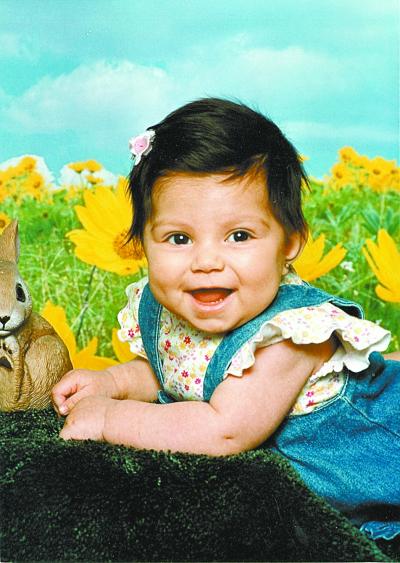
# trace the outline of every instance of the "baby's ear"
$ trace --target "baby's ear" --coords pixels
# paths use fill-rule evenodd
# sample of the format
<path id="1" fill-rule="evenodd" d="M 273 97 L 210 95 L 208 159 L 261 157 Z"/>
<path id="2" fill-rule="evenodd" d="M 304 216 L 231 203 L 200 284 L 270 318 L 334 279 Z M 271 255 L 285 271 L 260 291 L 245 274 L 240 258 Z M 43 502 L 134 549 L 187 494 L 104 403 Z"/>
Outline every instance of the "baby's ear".
<path id="1" fill-rule="evenodd" d="M 19 251 L 20 245 L 18 233 L 18 224 L 17 220 L 13 220 L 4 230 L 0 237 L 0 260 L 3 260 L 11 262 L 17 263 L 19 256 Z"/>
<path id="2" fill-rule="evenodd" d="M 285 254 L 287 262 L 293 262 L 301 253 L 306 243 L 306 239 L 298 232 L 295 232 L 287 237 L 285 248 Z"/>

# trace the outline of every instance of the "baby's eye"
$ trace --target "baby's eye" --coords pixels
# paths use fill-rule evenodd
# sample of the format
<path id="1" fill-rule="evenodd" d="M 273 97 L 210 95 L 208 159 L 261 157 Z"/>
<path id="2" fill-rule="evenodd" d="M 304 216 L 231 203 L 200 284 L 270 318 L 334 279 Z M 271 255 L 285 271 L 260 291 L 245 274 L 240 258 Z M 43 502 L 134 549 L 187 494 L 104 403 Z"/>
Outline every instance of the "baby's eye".
<path id="1" fill-rule="evenodd" d="M 184 245 L 191 244 L 191 240 L 187 235 L 180 233 L 179 233 L 171 235 L 167 240 L 172 244 L 177 245 Z"/>
<path id="2" fill-rule="evenodd" d="M 232 242 L 243 242 L 248 240 L 251 236 L 248 232 L 240 230 L 233 233 L 227 238 L 227 241 Z"/>

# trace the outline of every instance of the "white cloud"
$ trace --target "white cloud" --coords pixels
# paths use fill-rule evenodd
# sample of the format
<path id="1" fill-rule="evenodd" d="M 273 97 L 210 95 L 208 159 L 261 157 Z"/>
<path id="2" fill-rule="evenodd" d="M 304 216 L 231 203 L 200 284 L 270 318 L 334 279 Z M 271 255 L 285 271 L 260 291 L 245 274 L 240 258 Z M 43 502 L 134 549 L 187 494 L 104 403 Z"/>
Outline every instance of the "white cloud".
<path id="1" fill-rule="evenodd" d="M 244 79 L 249 81 L 249 87 L 263 87 L 266 92 L 274 93 L 274 97 L 285 98 L 295 96 L 302 99 L 310 99 L 319 96 L 322 92 L 326 93 L 328 84 L 330 91 L 343 91 L 343 83 L 337 78 L 345 73 L 345 69 L 339 61 L 324 54 L 308 51 L 298 46 L 291 46 L 284 49 L 276 50 L 265 48 L 250 48 L 237 53 L 236 62 L 237 68 Z"/>
<path id="2" fill-rule="evenodd" d="M 287 135 L 298 140 L 311 139 L 332 140 L 337 142 L 339 146 L 348 143 L 350 138 L 354 142 L 362 142 L 370 138 L 379 143 L 398 143 L 398 133 L 394 130 L 360 124 L 361 125 L 339 125 L 333 123 L 306 121 L 289 121 L 281 124 L 282 128 Z"/>
<path id="3" fill-rule="evenodd" d="M 308 50 L 298 46 L 291 46 L 281 49 L 251 46 L 250 38 L 245 34 L 240 34 L 210 48 L 209 44 L 198 46 L 192 49 L 184 61 L 177 62 L 171 69 L 176 81 L 181 80 L 181 91 L 201 93 L 219 93 L 229 96 L 234 96 L 245 101 L 257 99 L 264 101 L 272 108 L 295 103 L 309 102 L 323 95 L 345 92 L 346 81 L 351 80 L 346 67 L 334 57 Z"/>
<path id="4" fill-rule="evenodd" d="M 234 97 L 268 112 L 271 117 L 283 116 L 287 123 L 281 124 L 287 134 L 297 141 L 307 138 L 330 139 L 346 145 L 357 139 L 373 138 L 377 141 L 396 142 L 394 132 L 365 125 L 343 127 L 306 120 L 320 107 L 319 114 L 331 115 L 334 107 L 339 112 L 342 103 L 348 101 L 349 90 L 356 94 L 360 85 L 349 60 L 345 63 L 325 54 L 294 46 L 281 49 L 263 48 L 252 45 L 249 37 L 242 34 L 215 45 L 210 49 L 209 44 L 198 45 L 185 53 L 185 57 L 164 69 L 153 66 L 143 66 L 127 60 L 110 62 L 104 61 L 81 65 L 72 71 L 54 78 L 44 77 L 21 95 L 5 102 L 0 117 L 3 128 L 11 132 L 23 130 L 27 134 L 45 133 L 56 134 L 68 131 L 79 137 L 80 145 L 90 147 L 92 153 L 113 147 L 114 151 L 130 137 L 156 122 L 184 102 L 206 95 Z"/>
<path id="5" fill-rule="evenodd" d="M 16 126 L 23 129 L 28 133 L 50 133 L 68 130 L 88 134 L 108 129 L 111 134 L 129 121 L 136 123 L 143 121 L 144 116 L 148 116 L 155 108 L 163 110 L 163 97 L 168 94 L 172 82 L 162 69 L 136 65 L 126 61 L 118 63 L 98 62 L 92 65 L 81 65 L 69 74 L 64 74 L 55 78 L 45 77 L 19 97 L 13 99 L 4 112 L 5 125 L 12 129 Z"/>
<path id="6" fill-rule="evenodd" d="M 0 170 L 6 170 L 10 167 L 14 167 L 19 165 L 22 159 L 29 157 L 35 159 L 35 168 L 43 177 L 45 181 L 46 185 L 53 186 L 54 178 L 52 173 L 49 169 L 43 157 L 31 154 L 25 154 L 20 156 L 14 157 L 5 161 L 0 164 Z"/>
<path id="7" fill-rule="evenodd" d="M 27 133 L 57 132 L 65 129 L 86 132 L 91 129 L 102 130 L 111 128 L 118 130 L 125 129 L 127 122 L 134 123 L 139 128 L 159 118 L 184 101 L 209 94 L 216 95 L 234 96 L 245 100 L 263 100 L 273 107 L 285 103 L 290 105 L 296 100 L 310 100 L 329 90 L 342 89 L 342 81 L 334 79 L 344 71 L 335 59 L 297 47 L 290 47 L 281 50 L 253 47 L 246 36 L 240 35 L 214 46 L 211 52 L 208 43 L 192 49 L 167 69 L 142 66 L 130 61 L 109 62 L 103 61 L 79 66 L 68 74 L 63 74 L 55 78 L 45 77 L 9 103 L 3 112 L 4 125 L 11 129 L 23 127 Z"/>

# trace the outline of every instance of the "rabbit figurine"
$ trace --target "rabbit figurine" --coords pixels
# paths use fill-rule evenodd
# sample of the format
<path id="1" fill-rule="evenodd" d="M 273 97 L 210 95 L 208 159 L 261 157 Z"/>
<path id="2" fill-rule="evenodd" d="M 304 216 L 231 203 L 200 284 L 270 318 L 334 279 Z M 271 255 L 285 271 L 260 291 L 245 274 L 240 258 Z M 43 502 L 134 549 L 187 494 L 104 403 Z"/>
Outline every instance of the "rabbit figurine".
<path id="1" fill-rule="evenodd" d="M 28 288 L 18 272 L 17 264 L 19 253 L 18 223 L 15 219 L 8 225 L 0 236 L 0 411 L 13 411 L 44 408 L 50 404 L 50 392 L 55 383 L 72 367 L 66 346 L 48 322 L 39 315 L 32 311 L 32 301 Z"/>

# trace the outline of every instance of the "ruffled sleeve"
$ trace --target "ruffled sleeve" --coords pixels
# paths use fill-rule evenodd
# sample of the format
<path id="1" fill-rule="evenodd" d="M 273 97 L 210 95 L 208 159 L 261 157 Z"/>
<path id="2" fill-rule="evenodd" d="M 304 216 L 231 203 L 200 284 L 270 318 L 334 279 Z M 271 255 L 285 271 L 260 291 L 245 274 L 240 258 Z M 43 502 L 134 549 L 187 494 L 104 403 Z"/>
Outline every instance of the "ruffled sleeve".
<path id="1" fill-rule="evenodd" d="M 241 376 L 243 371 L 253 365 L 255 361 L 255 352 L 257 348 L 266 346 L 289 338 L 296 344 L 322 343 L 335 334 L 340 344 L 334 356 L 321 367 L 316 373 L 311 376 L 311 381 L 320 378 L 331 372 L 340 372 L 345 367 L 354 372 L 361 372 L 369 366 L 369 355 L 374 351 L 382 352 L 386 349 L 390 341 L 390 332 L 369 321 L 351 316 L 331 303 L 327 302 L 321 305 L 312 307 L 305 307 L 284 311 L 265 323 L 251 339 L 245 343 L 235 355 L 225 375 Z"/>
<path id="2" fill-rule="evenodd" d="M 128 298 L 127 305 L 118 313 L 118 320 L 121 327 L 118 331 L 118 338 L 123 342 L 128 342 L 132 353 L 147 359 L 142 340 L 138 320 L 138 315 L 140 300 L 145 286 L 147 282 L 147 278 L 143 278 L 137 282 L 130 284 L 126 289 L 126 294 Z"/>

